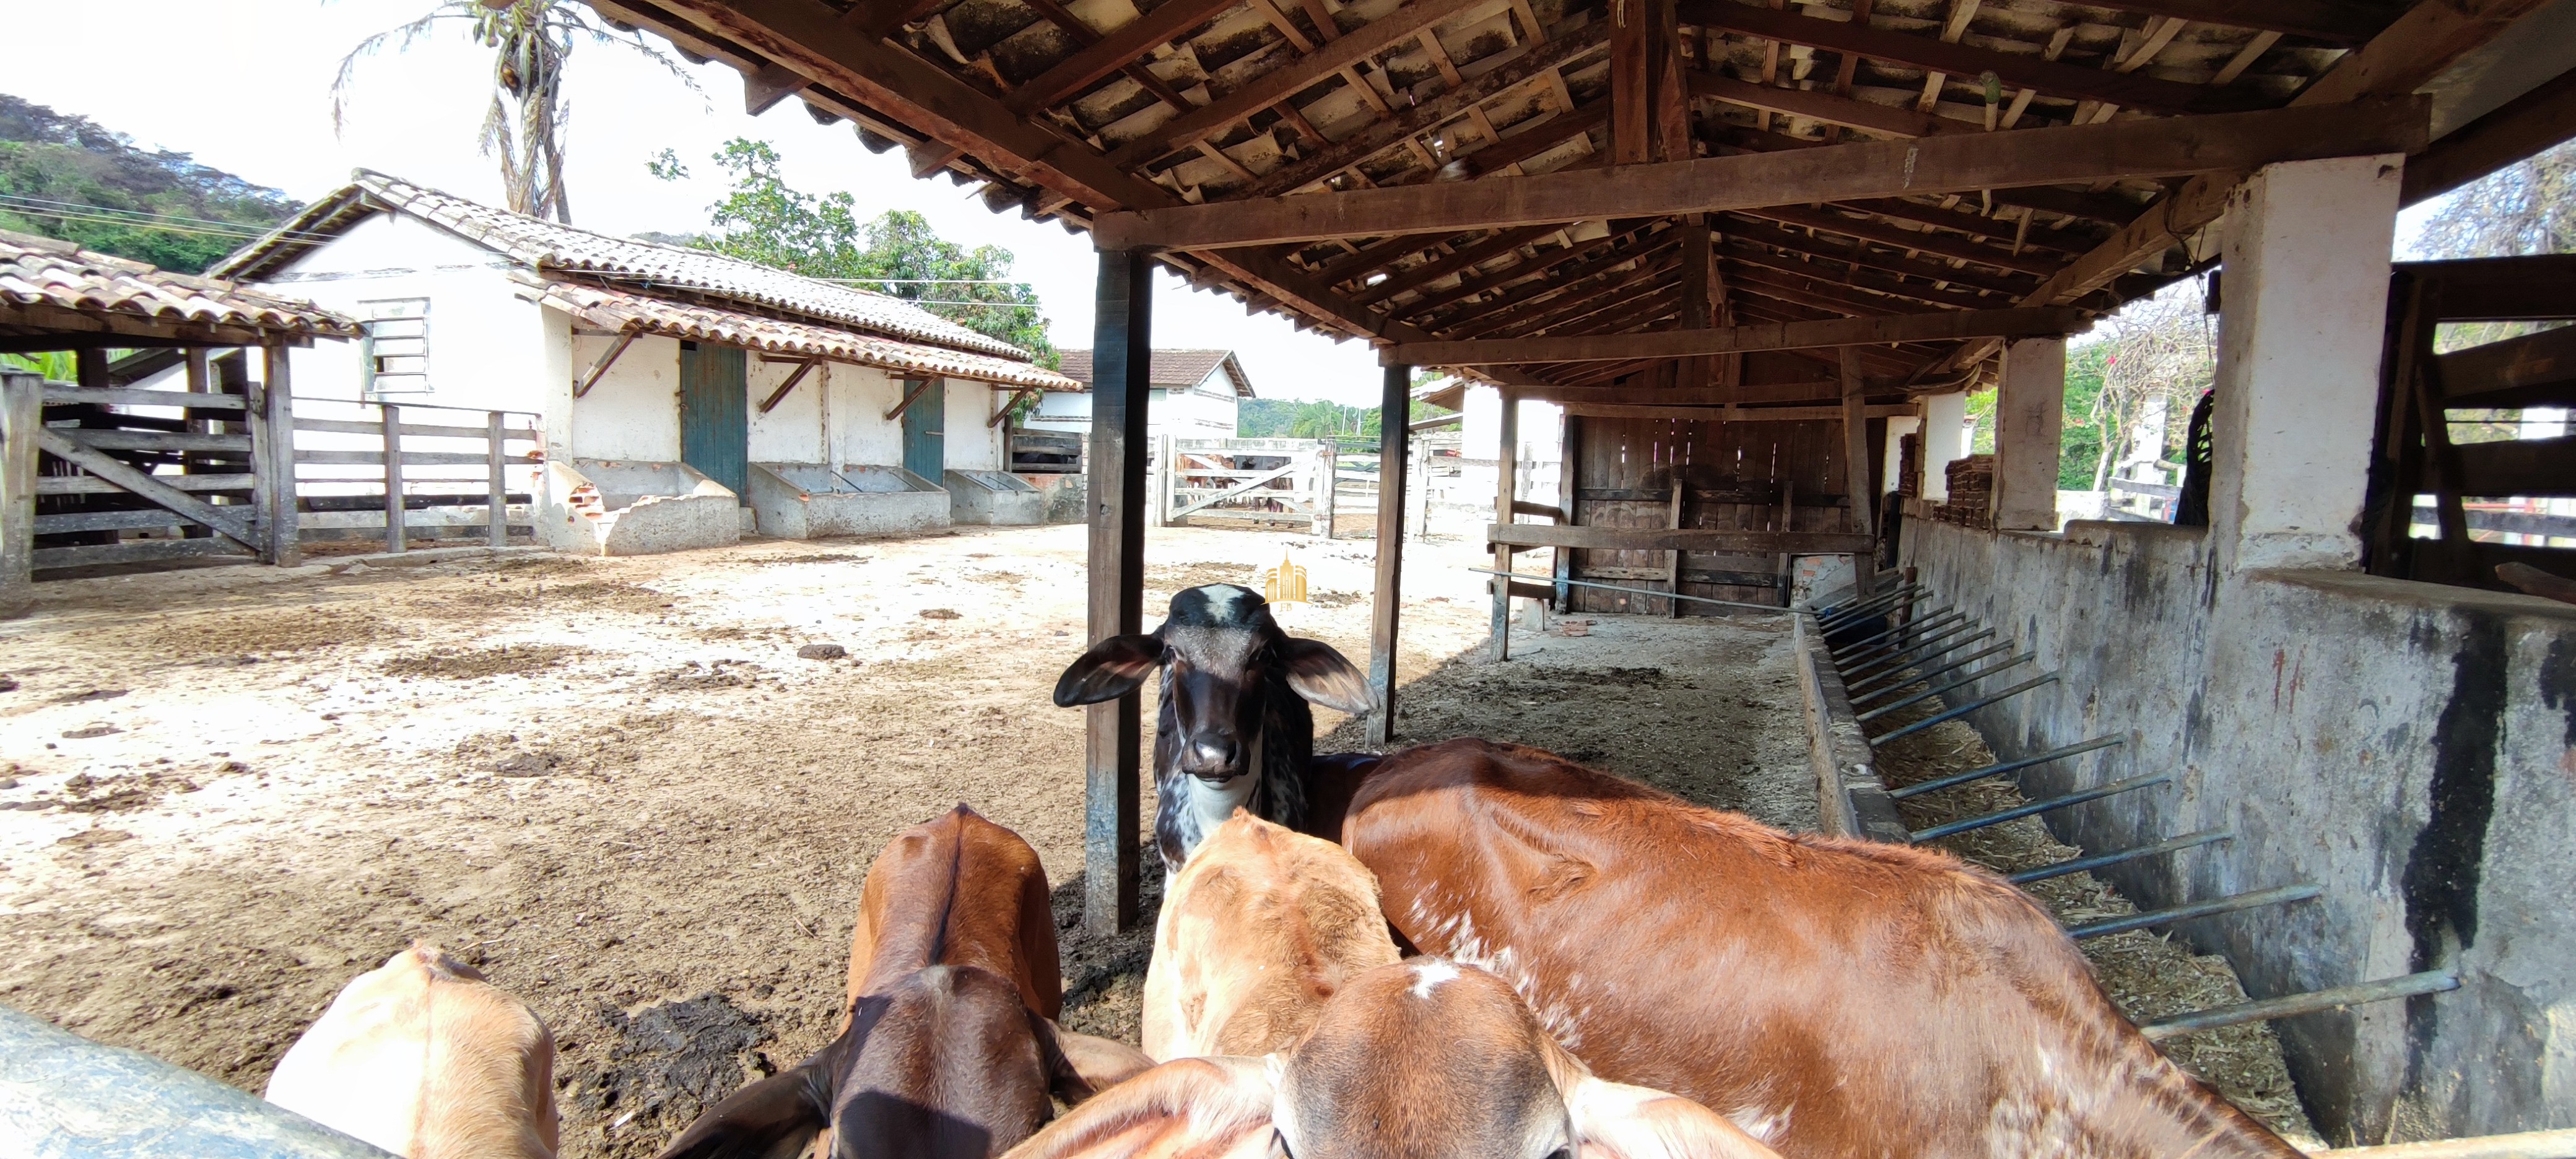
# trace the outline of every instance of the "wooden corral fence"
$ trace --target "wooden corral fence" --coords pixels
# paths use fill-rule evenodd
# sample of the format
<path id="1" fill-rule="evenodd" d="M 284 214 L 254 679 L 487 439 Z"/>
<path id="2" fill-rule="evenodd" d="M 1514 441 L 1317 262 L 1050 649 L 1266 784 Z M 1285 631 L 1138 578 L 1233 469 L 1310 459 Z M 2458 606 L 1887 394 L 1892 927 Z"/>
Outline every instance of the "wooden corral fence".
<path id="1" fill-rule="evenodd" d="M 493 546 L 506 546 L 510 532 L 534 534 L 529 511 L 543 444 L 535 413 L 468 409 L 406 403 L 303 399 L 296 403 L 294 431 L 299 538 L 304 542 L 382 538 L 386 551 L 405 551 L 413 539 L 481 538 Z"/>
<path id="2" fill-rule="evenodd" d="M 288 564 L 296 561 L 293 464 L 280 448 L 292 445 L 291 399 L 283 351 L 266 351 L 265 384 L 250 381 L 246 351 L 153 349 L 118 359 L 91 385 L 46 381 L 33 374 L 5 374 L 8 441 L 0 491 L 8 517 L 5 551 L 35 570 L 223 556 Z M 187 370 L 186 391 L 141 389 L 126 385 L 182 365 Z"/>
<path id="3" fill-rule="evenodd" d="M 1083 435 L 1076 432 L 1028 429 L 1014 425 L 1008 432 L 1011 471 L 1015 473 L 1080 473 L 1083 469 Z"/>
<path id="4" fill-rule="evenodd" d="M 1836 418 L 1799 416 L 1761 421 L 1698 421 L 1622 415 L 1629 408 L 1568 406 L 1568 447 L 1576 450 L 1564 485 L 1571 496 L 1573 525 L 1596 528 L 1762 532 L 1829 532 L 1867 536 L 1871 530 L 1853 516 L 1842 423 Z M 1727 601 L 1787 606 L 1793 554 L 1587 548 L 1576 542 L 1560 556 L 1560 578 L 1652 587 Z M 1683 615 L 1692 603 L 1566 584 L 1560 598 L 1569 611 Z M 1884 417 L 1869 418 L 1863 484 L 1874 492 L 1883 470 Z M 1559 513 L 1525 508 L 1520 512 L 1570 522 Z"/>
<path id="5" fill-rule="evenodd" d="M 1198 522 L 1214 524 L 1291 525 L 1328 538 L 1332 535 L 1339 477 L 1338 452 L 1332 440 L 1288 439 L 1174 439 L 1167 436 L 1158 441 L 1155 469 L 1159 523 L 1168 526 Z"/>

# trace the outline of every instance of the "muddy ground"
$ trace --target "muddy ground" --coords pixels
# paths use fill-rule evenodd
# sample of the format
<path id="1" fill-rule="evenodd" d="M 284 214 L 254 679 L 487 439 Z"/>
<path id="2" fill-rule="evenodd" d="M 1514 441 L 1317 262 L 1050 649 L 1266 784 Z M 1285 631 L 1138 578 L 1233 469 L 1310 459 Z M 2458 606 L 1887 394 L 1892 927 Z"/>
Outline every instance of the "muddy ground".
<path id="1" fill-rule="evenodd" d="M 556 1031 L 567 1156 L 651 1154 L 709 1100 L 820 1047 L 837 1015 L 857 887 L 890 834 L 964 801 L 1030 839 L 1056 883 L 1072 1027 L 1132 1038 L 1145 934 L 1095 944 L 1079 935 L 1080 714 L 1051 707 L 1047 693 L 1083 636 L 1082 527 L 973 531 L 910 540 L 782 542 L 640 559 L 582 560 L 526 551 L 395 567 L 242 568 L 44 583 L 36 616 L 0 626 L 0 938 L 0 1000 L 112 1045 L 135 1047 L 256 1092 L 283 1051 L 347 980 L 419 937 L 444 944 L 532 1003 Z M 1471 733 L 1556 747 L 1704 801 L 1792 825 L 1813 824 L 1784 630 L 1756 620 L 1741 634 L 1686 629 L 1647 654 L 1618 648 L 1625 625 L 1605 620 L 1586 638 L 1539 637 L 1511 669 L 1482 663 L 1488 611 L 1471 544 L 1453 538 L 1409 549 L 1399 729 L 1405 741 Z M 1315 600 L 1288 623 L 1365 661 L 1373 544 L 1237 531 L 1158 529 L 1149 536 L 1148 623 L 1175 589 L 1245 579 L 1294 546 Z M 1357 730 L 1319 710 L 1329 747 L 1353 747 Z M 842 658 L 800 657 L 813 644 L 844 648 Z"/>

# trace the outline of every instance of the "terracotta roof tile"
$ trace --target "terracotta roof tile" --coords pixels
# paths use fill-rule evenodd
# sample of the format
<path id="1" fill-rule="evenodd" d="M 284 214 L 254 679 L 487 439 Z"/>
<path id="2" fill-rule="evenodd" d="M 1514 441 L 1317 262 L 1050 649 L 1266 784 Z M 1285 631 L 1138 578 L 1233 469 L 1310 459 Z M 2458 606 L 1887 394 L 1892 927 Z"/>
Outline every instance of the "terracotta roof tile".
<path id="1" fill-rule="evenodd" d="M 149 265 L 81 249 L 67 242 L 0 230 L 0 304 L 43 305 L 81 313 L 121 315 L 172 324 L 232 327 L 311 337 L 354 337 L 360 332 L 357 322 L 308 303 L 244 289 L 231 282 L 163 271 Z M 0 331 L 45 328 L 0 317 Z"/>

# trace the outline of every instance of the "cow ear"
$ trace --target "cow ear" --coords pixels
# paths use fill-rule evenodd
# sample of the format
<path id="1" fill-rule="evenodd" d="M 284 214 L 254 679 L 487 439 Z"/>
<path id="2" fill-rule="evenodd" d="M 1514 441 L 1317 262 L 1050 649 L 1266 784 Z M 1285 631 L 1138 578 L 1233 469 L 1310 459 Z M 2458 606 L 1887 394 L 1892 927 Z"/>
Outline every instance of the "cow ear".
<path id="1" fill-rule="evenodd" d="M 796 1159 L 828 1124 L 827 1080 L 813 1069 L 819 1058 L 803 1065 L 744 1087 L 712 1107 L 658 1155 L 657 1159 Z"/>
<path id="2" fill-rule="evenodd" d="M 1306 700 L 1354 715 L 1366 713 L 1376 707 L 1376 700 L 1362 672 L 1330 645 L 1313 639 L 1289 638 L 1282 653 L 1290 687 Z"/>
<path id="3" fill-rule="evenodd" d="M 1054 692 L 1054 703 L 1060 707 L 1073 707 L 1111 700 L 1136 690 L 1159 666 L 1163 650 L 1162 640 L 1152 634 L 1121 634 L 1093 646 L 1063 672 Z"/>
<path id="4" fill-rule="evenodd" d="M 1067 1104 L 1079 1104 L 1108 1089 L 1154 1067 L 1153 1060 L 1135 1048 L 1116 1041 L 1065 1030 L 1051 1020 L 1032 1014 L 1032 1021 L 1040 1039 L 1049 1074 L 1051 1092 Z"/>
<path id="5" fill-rule="evenodd" d="M 1263 1159 L 1273 1134 L 1273 1087 L 1259 1059 L 1218 1057 L 1182 1059 L 1156 1066 L 1082 1103 L 1006 1154 L 1005 1159 L 1138 1159 L 1145 1156 L 1191 1155 L 1211 1159 Z"/>
<path id="6" fill-rule="evenodd" d="M 1614 1083 L 1586 1074 L 1564 1087 L 1565 1101 L 1573 1121 L 1581 1159 L 1779 1159 L 1776 1153 L 1728 1120 L 1695 1102 L 1657 1090 Z"/>

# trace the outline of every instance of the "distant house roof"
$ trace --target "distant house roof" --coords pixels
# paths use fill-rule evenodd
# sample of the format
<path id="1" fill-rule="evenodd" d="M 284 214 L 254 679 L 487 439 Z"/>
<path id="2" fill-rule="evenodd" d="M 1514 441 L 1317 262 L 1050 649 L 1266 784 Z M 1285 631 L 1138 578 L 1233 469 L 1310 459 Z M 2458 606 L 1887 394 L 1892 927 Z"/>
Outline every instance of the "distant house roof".
<path id="1" fill-rule="evenodd" d="M 1197 386 L 1221 367 L 1226 373 L 1237 397 L 1255 397 L 1254 389 L 1233 351 L 1222 349 L 1157 349 L 1152 352 L 1150 381 L 1153 386 L 1171 389 L 1186 389 Z M 1078 381 L 1084 390 L 1090 389 L 1093 379 L 1091 349 L 1067 349 L 1059 351 L 1062 374 Z"/>
<path id="2" fill-rule="evenodd" d="M 803 354 L 907 373 L 969 379 L 1010 386 L 1074 390 L 1078 385 L 1064 376 L 1027 362 L 868 335 L 846 328 L 810 325 L 694 303 L 678 302 L 581 282 L 547 281 L 527 278 L 543 301 L 603 328 L 623 332 L 644 332 L 783 354 Z"/>
<path id="3" fill-rule="evenodd" d="M 1022 362 L 1033 361 L 1030 353 L 938 316 L 893 296 L 818 280 L 707 251 L 604 234 L 486 206 L 362 168 L 349 185 L 321 199 L 272 232 L 224 259 L 211 273 L 241 280 L 261 280 L 375 212 L 400 211 L 552 276 L 589 277 L 652 296 L 712 297 L 799 315 L 816 322 L 858 327 L 881 334 Z"/>
<path id="4" fill-rule="evenodd" d="M 355 337 L 360 331 L 356 321 L 307 303 L 245 289 L 227 281 L 163 271 L 149 265 L 81 249 L 68 242 L 0 230 L 0 336 L 98 335 L 203 342 L 216 345 L 259 345 L 324 337 Z"/>

